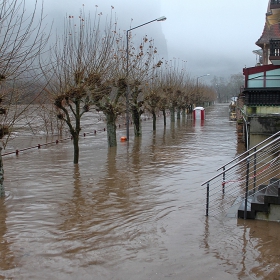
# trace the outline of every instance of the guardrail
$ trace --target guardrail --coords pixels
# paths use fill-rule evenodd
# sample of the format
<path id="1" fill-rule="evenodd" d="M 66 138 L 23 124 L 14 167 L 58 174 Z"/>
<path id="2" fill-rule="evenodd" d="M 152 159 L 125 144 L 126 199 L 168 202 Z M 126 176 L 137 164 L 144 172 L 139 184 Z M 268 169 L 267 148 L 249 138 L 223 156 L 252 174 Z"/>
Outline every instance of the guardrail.
<path id="1" fill-rule="evenodd" d="M 41 144 L 37 144 L 37 145 L 21 149 L 16 149 L 16 150 L 11 152 L 3 153 L 2 156 L 6 156 L 9 155 L 14 154 L 18 155 L 19 153 L 20 152 L 28 150 L 37 148 L 39 149 L 44 146 L 55 144 L 59 144 L 57 143 L 68 140 L 72 140 L 72 136 L 69 136 L 69 137 L 61 139 L 57 139 L 57 140 Z M 86 135 L 90 135 L 92 134 L 96 135 L 97 134 L 97 130 L 95 130 L 91 133 L 85 133 L 81 134 L 85 137 Z M 98 130 L 98 131 L 106 131 L 105 127 L 103 130 Z"/>
<path id="2" fill-rule="evenodd" d="M 211 213 L 215 215 L 226 210 L 235 205 L 236 198 L 241 197 L 245 202 L 245 218 L 246 218 L 248 195 L 249 191 L 253 194 L 258 192 L 259 186 L 268 181 L 275 174 L 280 174 L 280 137 L 279 132 L 269 138 L 269 142 L 267 143 L 267 139 L 264 141 L 236 158 L 217 170 L 223 169 L 220 173 L 201 184 L 201 186 L 206 186 L 206 217 Z M 226 168 L 231 163 L 235 161 L 238 158 L 237 162 Z M 236 203 L 240 203 L 239 199 Z"/>
<path id="3" fill-rule="evenodd" d="M 69 137 L 62 139 L 58 139 L 54 141 L 49 142 L 42 144 L 38 144 L 34 146 L 29 147 L 21 149 L 16 149 L 16 150 L 11 152 L 3 153 L 2 156 L 6 156 L 9 155 L 14 154 L 18 155 L 19 153 L 20 152 L 28 150 L 37 148 L 40 149 L 41 147 L 53 144 L 57 144 L 60 142 L 71 139 L 72 141 L 72 136 L 69 136 Z M 85 137 L 87 135 L 92 135 L 92 134 L 96 135 L 98 133 L 96 132 L 101 132 L 106 131 L 106 128 L 103 129 L 95 130 L 92 132 L 85 133 L 81 134 Z M 149 116 L 147 116 L 143 118 L 143 121 L 150 120 L 151 117 Z M 118 128 L 120 128 L 123 126 L 120 124 L 118 124 Z M 130 125 L 134 124 L 133 123 L 131 120 Z M 125 123 L 122 125 L 126 127 L 126 123 Z M 157 115 L 157 117 L 160 117 L 162 115 Z"/>

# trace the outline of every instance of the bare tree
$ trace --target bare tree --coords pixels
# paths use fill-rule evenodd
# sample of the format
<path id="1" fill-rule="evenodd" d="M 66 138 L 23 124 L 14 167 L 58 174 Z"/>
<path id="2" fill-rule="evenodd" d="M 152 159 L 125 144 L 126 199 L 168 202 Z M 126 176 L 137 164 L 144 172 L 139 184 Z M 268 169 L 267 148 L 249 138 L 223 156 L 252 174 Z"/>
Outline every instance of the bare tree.
<path id="1" fill-rule="evenodd" d="M 134 135 L 137 137 L 142 135 L 141 127 L 141 116 L 144 112 L 144 99 L 143 88 L 147 87 L 144 85 L 151 83 L 156 77 L 157 69 L 161 67 L 162 61 L 157 58 L 157 50 L 154 46 L 154 41 L 151 39 L 149 40 L 146 35 L 142 40 L 139 47 L 133 47 L 133 42 L 129 48 L 129 58 L 128 81 L 130 90 L 129 107 L 131 111 L 133 123 L 134 123 Z M 129 39 L 131 43 L 131 33 Z"/>
<path id="2" fill-rule="evenodd" d="M 186 112 L 189 112 L 192 107 L 192 98 L 196 93 L 196 89 L 194 81 L 188 74 L 186 74 L 183 82 L 180 89 L 181 94 L 180 94 L 178 99 L 177 102 L 177 119 L 180 119 L 181 115 L 184 120 L 186 116 Z"/>
<path id="3" fill-rule="evenodd" d="M 0 81 L 6 80 L 17 77 L 18 78 L 28 69 L 32 67 L 39 54 L 41 54 L 47 42 L 47 36 L 45 33 L 45 26 L 43 26 L 43 5 L 39 7 L 39 1 L 34 0 L 34 8 L 31 14 L 27 12 L 25 0 L 3 0 L 0 4 Z"/>
<path id="4" fill-rule="evenodd" d="M 37 66 L 38 57 L 42 52 L 47 43 L 48 37 L 46 33 L 46 27 L 43 23 L 43 5 L 40 6 L 38 1 L 34 0 L 34 7 L 30 14 L 27 12 L 25 0 L 3 0 L 0 4 L 0 94 L 0 104 L 5 107 L 0 110 L 2 115 L 0 127 L 0 135 L 1 139 L 7 133 L 14 123 L 25 110 L 26 106 L 17 107 L 18 104 L 30 104 L 38 96 L 40 89 L 34 87 L 40 79 L 40 75 L 37 70 Z M 27 91 L 32 97 L 24 101 Z M 31 94 L 34 90 L 38 94 Z"/>
<path id="5" fill-rule="evenodd" d="M 158 105 L 161 99 L 160 93 L 158 89 L 154 87 L 149 89 L 145 97 L 145 108 L 152 114 L 153 122 L 153 131 L 157 130 L 156 129 L 156 119 L 158 108 L 159 110 Z"/>
<path id="6" fill-rule="evenodd" d="M 182 95 L 183 95 L 182 90 L 183 89 L 186 75 L 186 68 L 182 67 L 181 62 L 176 61 L 178 60 L 174 60 L 169 62 L 165 62 L 165 64 L 163 76 L 163 80 L 162 84 L 164 92 L 165 92 L 168 99 L 168 103 L 171 117 L 171 122 L 175 122 L 175 116 L 176 108 L 178 108 L 178 103 Z M 184 65 L 185 62 L 183 62 L 183 66 Z"/>
<path id="7" fill-rule="evenodd" d="M 216 101 L 216 95 L 215 91 L 211 86 L 207 85 L 201 85 L 200 88 L 200 92 L 201 92 L 200 96 L 201 104 L 204 106 L 209 106 L 215 99 Z"/>
<path id="8" fill-rule="evenodd" d="M 153 131 L 157 130 L 156 129 L 156 124 L 157 114 L 159 110 L 162 110 L 165 115 L 165 113 L 165 109 L 167 104 L 167 100 L 164 89 L 162 86 L 163 79 L 162 73 L 162 69 L 156 69 L 155 73 L 151 80 L 146 85 L 144 89 L 145 103 L 145 109 L 152 114 L 153 122 Z M 166 126 L 166 116 L 164 116 L 164 122 Z M 160 67 L 160 65 L 157 66 Z"/>
<path id="9" fill-rule="evenodd" d="M 93 89 L 99 84 L 100 78 L 109 69 L 112 52 L 112 48 L 115 38 L 115 22 L 112 21 L 112 17 L 108 20 L 102 28 L 101 23 L 102 14 L 96 11 L 92 19 L 89 13 L 86 17 L 84 11 L 81 11 L 77 20 L 72 16 L 67 16 L 64 33 L 60 39 L 58 36 L 56 45 L 53 47 L 51 61 L 46 61 L 40 65 L 48 82 L 48 86 L 46 92 L 53 97 L 54 103 L 58 110 L 57 117 L 61 120 L 66 123 L 73 138 L 74 154 L 74 164 L 77 164 L 79 160 L 79 134 L 81 130 L 81 121 L 83 114 L 89 111 L 96 100 L 92 93 Z M 102 95 L 104 93 L 102 88 Z"/>
<path id="10" fill-rule="evenodd" d="M 126 80 L 117 74 L 118 72 L 116 71 L 113 78 L 110 74 L 111 78 L 107 77 L 106 79 L 106 75 L 100 76 L 95 76 L 94 80 L 91 84 L 90 88 L 92 96 L 93 103 L 97 111 L 102 111 L 106 118 L 108 147 L 113 147 L 117 145 L 116 132 L 116 121 L 118 117 L 125 111 L 125 94 L 127 86 Z M 113 75 L 114 71 L 110 69 L 109 73 Z"/>
<path id="11" fill-rule="evenodd" d="M 155 60 L 154 56 L 157 52 L 153 45 L 153 40 L 149 40 L 145 36 L 139 47 L 135 47 L 131 39 L 131 33 L 129 36 L 130 41 L 129 50 L 129 62 L 127 58 L 126 42 L 124 37 L 118 32 L 115 42 L 112 55 L 111 64 L 106 74 L 95 76 L 97 80 L 92 87 L 92 96 L 96 109 L 101 111 L 106 115 L 108 147 L 117 146 L 116 135 L 116 121 L 119 116 L 124 113 L 127 105 L 131 113 L 134 126 L 134 133 L 136 137 L 141 135 L 141 114 L 144 112 L 143 107 L 144 99 L 142 91 L 143 85 L 150 79 L 155 68 L 160 66 L 161 62 Z M 129 101 L 126 105 L 128 86 L 129 88 Z M 127 67 L 127 62 L 128 62 L 128 70 Z"/>
<path id="12" fill-rule="evenodd" d="M 15 122 L 22 114 L 26 107 L 25 105 L 18 110 L 17 104 L 21 101 L 25 85 L 31 81 L 39 79 L 38 71 L 36 71 L 36 62 L 38 57 L 42 52 L 47 43 L 48 35 L 45 33 L 46 29 L 43 25 L 43 4 L 39 5 L 38 1 L 34 0 L 34 7 L 30 14 L 27 11 L 25 0 L 3 0 L 0 4 L 0 103 L 2 107 L 0 113 L 2 117 L 0 127 L 0 138 L 3 138 L 5 134 L 9 134 L 9 129 L 13 126 Z M 3 182 L 3 165 L 2 158 L 0 158 L 0 195 L 4 195 Z M 7 138 L 3 144 L 7 143 Z"/>

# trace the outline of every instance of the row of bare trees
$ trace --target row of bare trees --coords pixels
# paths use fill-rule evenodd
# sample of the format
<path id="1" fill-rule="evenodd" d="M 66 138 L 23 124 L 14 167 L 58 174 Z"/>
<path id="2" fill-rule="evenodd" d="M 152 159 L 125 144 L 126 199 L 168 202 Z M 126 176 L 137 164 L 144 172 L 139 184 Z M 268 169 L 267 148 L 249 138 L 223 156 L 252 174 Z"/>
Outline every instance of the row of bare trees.
<path id="1" fill-rule="evenodd" d="M 52 41 L 43 24 L 43 10 L 42 6 L 38 17 L 37 0 L 33 13 L 25 17 L 25 0 L 5 0 L 0 6 L 0 34 L 1 38 L 0 53 L 0 74 L 1 100 L 8 110 L 13 108 L 13 117 L 8 125 L 7 118 L 7 111 L 3 110 L 5 117 L 2 121 L 1 128 L 3 132 L 6 125 L 10 126 L 25 112 L 26 106 L 20 111 L 15 109 L 18 102 L 27 91 L 32 89 L 37 93 L 27 100 L 30 105 L 34 100 L 53 104 L 49 118 L 55 113 L 61 129 L 62 124 L 66 125 L 73 139 L 74 151 L 74 164 L 79 162 L 79 134 L 82 128 L 82 118 L 88 111 L 95 111 L 104 113 L 107 129 L 108 147 L 117 146 L 116 131 L 116 120 L 125 114 L 127 108 L 134 124 L 134 132 L 136 137 L 141 136 L 141 115 L 145 112 L 150 112 L 153 117 L 153 129 L 156 130 L 156 117 L 161 110 L 164 117 L 164 122 L 166 126 L 166 112 L 171 111 L 171 121 L 175 122 L 175 114 L 185 116 L 186 109 L 203 100 L 210 102 L 214 100 L 216 95 L 208 86 L 196 86 L 194 81 L 187 72 L 185 63 L 177 60 L 167 61 L 159 57 L 153 40 L 145 36 L 140 43 L 134 44 L 133 33 L 129 34 L 129 44 L 127 49 L 125 33 L 119 29 L 113 12 L 103 20 L 102 13 L 95 12 L 93 16 L 81 11 L 77 17 L 70 15 L 65 20 L 64 33 L 53 38 L 55 43 L 46 49 L 46 43 Z M 43 116 L 46 123 L 49 117 Z"/>

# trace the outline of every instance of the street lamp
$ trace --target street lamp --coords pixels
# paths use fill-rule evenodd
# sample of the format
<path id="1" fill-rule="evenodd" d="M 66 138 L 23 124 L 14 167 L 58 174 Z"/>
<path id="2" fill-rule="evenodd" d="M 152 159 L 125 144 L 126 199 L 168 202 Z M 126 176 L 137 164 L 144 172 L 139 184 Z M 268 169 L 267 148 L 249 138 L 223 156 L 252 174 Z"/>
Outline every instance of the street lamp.
<path id="1" fill-rule="evenodd" d="M 160 17 L 145 23 L 130 29 L 126 31 L 126 41 L 127 45 L 126 52 L 126 58 L 127 62 L 126 69 L 127 87 L 126 96 L 126 113 L 127 137 L 127 141 L 129 141 L 129 87 L 128 82 L 129 64 L 129 37 L 128 35 L 130 31 L 148 24 L 157 21 L 165 21 L 167 18 L 165 16 L 161 16 L 163 17 Z"/>
<path id="2" fill-rule="evenodd" d="M 199 78 L 206 76 L 209 76 L 211 74 L 207 74 L 197 77 L 197 86 L 196 84 L 197 90 L 197 98 L 198 96 L 198 82 Z"/>

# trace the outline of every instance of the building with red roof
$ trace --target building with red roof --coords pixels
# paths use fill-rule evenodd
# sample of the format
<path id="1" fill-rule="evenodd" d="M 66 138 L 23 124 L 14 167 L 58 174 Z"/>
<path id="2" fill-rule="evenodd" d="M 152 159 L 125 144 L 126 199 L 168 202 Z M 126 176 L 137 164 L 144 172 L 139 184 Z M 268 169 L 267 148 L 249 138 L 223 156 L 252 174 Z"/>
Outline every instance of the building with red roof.
<path id="1" fill-rule="evenodd" d="M 248 148 L 253 146 L 268 136 L 272 135 L 280 130 L 280 0 L 269 0 L 265 23 L 261 37 L 256 41 L 256 45 L 262 48 L 253 52 L 260 57 L 257 64 L 257 66 L 243 69 L 243 73 L 245 77 L 245 84 L 239 98 L 239 113 L 240 119 L 239 123 L 243 121 L 243 129 L 245 132 L 246 138 L 244 139 Z"/>

